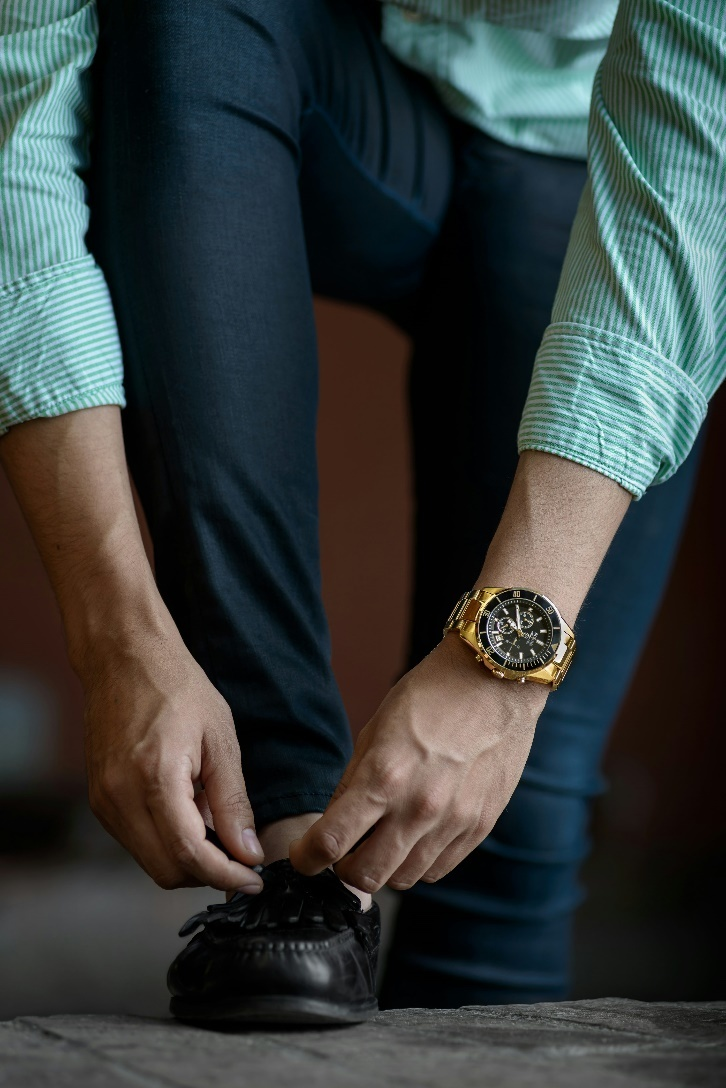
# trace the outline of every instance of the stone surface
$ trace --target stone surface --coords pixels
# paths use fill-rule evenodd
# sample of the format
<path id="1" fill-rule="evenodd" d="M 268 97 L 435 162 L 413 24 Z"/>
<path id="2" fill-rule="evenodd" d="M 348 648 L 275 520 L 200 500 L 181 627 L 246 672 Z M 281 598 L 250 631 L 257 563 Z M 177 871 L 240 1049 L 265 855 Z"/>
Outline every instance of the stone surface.
<path id="1" fill-rule="evenodd" d="M 465 1008 L 453 1011 L 411 1010 L 382 1013 L 367 1024 L 350 1028 L 219 1031 L 196 1029 L 170 1020 L 123 1016 L 72 1016 L 24 1017 L 0 1023 L 0 1087 L 7 1088 L 128 1088 L 131 1084 L 145 1088 L 227 1088 L 237 1084 L 249 1088 L 390 1088 L 440 1088 L 681 1088 L 722 1088 L 726 1082 L 726 1003 L 648 1003 L 609 999 L 578 1002 Z"/>

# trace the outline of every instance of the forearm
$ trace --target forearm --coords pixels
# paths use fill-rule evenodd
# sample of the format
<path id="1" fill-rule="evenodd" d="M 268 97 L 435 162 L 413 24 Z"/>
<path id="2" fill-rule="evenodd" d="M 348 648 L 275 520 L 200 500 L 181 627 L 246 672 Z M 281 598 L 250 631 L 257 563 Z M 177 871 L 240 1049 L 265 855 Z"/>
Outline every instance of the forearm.
<path id="1" fill-rule="evenodd" d="M 123 446 L 119 408 L 110 406 L 81 410 L 53 418 L 33 420 L 13 427 L 0 441 L 0 458 L 28 523 L 53 586 L 62 615 L 72 664 L 79 672 L 96 647 L 121 642 L 140 627 L 164 630 L 169 618 L 159 596 L 145 552 L 135 512 Z"/>
<path id="2" fill-rule="evenodd" d="M 475 588 L 487 586 L 522 586 L 540 591 L 553 600 L 568 623 L 572 625 L 613 538 L 632 500 L 631 494 L 609 478 L 575 462 L 537 451 L 524 451 L 521 457 L 504 514 L 489 548 L 483 568 Z"/>
<path id="3" fill-rule="evenodd" d="M 141 538 L 127 471 L 118 408 L 106 406 L 16 425 L 0 441 L 0 457 L 33 534 L 57 596 L 65 626 L 70 658 L 86 690 L 86 752 L 91 806 L 99 819 L 163 888 L 202 883 L 225 889 L 260 888 L 260 878 L 248 867 L 259 863 L 263 853 L 254 843 L 254 817 L 247 799 L 231 711 L 184 645 L 158 593 Z M 205 840 L 204 822 L 193 796 L 201 785 L 210 817 L 226 848 L 247 864 L 231 860 Z"/>

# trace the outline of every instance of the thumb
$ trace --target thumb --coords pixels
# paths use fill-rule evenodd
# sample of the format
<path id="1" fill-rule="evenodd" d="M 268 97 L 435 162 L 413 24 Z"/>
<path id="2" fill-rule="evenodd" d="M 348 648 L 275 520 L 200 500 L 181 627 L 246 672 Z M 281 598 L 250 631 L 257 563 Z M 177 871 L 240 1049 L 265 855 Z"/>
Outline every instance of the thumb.
<path id="1" fill-rule="evenodd" d="M 355 770 L 360 762 L 360 758 L 354 755 L 345 769 L 325 810 L 327 812 L 330 807 L 345 793 L 349 786 Z"/>
<path id="2" fill-rule="evenodd" d="M 370 727 L 372 723 L 368 723 L 358 734 L 353 753 L 326 808 L 326 812 L 346 791 L 363 757 L 371 746 L 372 732 Z"/>
<path id="3" fill-rule="evenodd" d="M 236 859 L 247 865 L 253 866 L 263 861 L 264 853 L 255 832 L 254 816 L 247 793 L 242 769 L 239 748 L 236 742 L 232 744 L 206 745 L 201 770 L 204 790 L 216 832 L 224 845 Z"/>
<path id="4" fill-rule="evenodd" d="M 289 846 L 290 859 L 294 867 L 303 873 L 308 862 L 308 855 L 311 844 L 319 833 L 316 821 L 302 837 L 292 841 Z M 331 809 L 347 790 L 360 763 L 363 753 L 356 748 L 353 755 L 345 769 L 331 798 L 327 805 L 323 816 L 329 813 Z"/>

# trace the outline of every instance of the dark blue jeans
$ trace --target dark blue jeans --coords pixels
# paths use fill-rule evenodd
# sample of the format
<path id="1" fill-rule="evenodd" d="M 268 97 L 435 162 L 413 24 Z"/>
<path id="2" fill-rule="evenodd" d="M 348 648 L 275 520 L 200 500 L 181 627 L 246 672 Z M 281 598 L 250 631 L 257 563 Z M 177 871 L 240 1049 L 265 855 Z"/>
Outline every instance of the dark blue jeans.
<path id="1" fill-rule="evenodd" d="M 317 387 L 313 291 L 374 306 L 400 323 L 412 335 L 411 402 L 415 447 L 417 527 L 411 663 L 434 646 L 453 602 L 474 580 L 500 515 L 516 464 L 516 432 L 537 345 L 548 318 L 585 170 L 583 164 L 507 148 L 449 117 L 420 77 L 396 64 L 381 45 L 364 8 L 347 0 L 102 0 L 93 199 L 93 245 L 110 283 L 124 347 L 129 406 L 124 416 L 128 455 L 153 534 L 159 585 L 187 644 L 233 709 L 251 801 L 259 826 L 281 817 L 324 808 L 351 752 L 348 724 L 330 666 L 329 637 L 320 593 L 315 438 Z M 579 657 L 563 688 L 548 700 L 521 784 L 492 834 L 456 871 L 434 886 L 421 885 L 404 896 L 382 1000 L 388 1004 L 440 1006 L 556 998 L 566 990 L 570 921 L 578 900 L 577 871 L 586 852 L 589 798 L 598 790 L 601 752 L 661 596 L 686 512 L 696 466 L 693 457 L 674 479 L 632 507 L 578 623 Z"/>

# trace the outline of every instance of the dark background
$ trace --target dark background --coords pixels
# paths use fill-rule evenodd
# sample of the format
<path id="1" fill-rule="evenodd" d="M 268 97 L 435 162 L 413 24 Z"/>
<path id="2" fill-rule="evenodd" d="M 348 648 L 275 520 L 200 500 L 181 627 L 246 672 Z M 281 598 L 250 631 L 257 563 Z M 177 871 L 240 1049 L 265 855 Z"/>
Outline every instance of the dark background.
<path id="1" fill-rule="evenodd" d="M 723 780 L 726 761 L 726 715 L 723 709 L 726 627 L 722 574 L 726 403 L 723 394 L 713 404 L 705 459 L 690 519 L 666 598 L 613 735 L 607 759 L 608 791 L 596 804 L 593 822 L 594 851 L 583 876 L 590 896 L 579 914 L 576 937 L 576 997 L 612 995 L 650 999 L 726 998 L 726 959 L 722 934 L 726 845 Z M 61 629 L 49 586 L 5 479 L 0 481 L 0 1016 L 69 1011 L 160 1012 L 165 1006 L 163 971 L 179 946 L 174 932 L 189 913 L 216 897 L 214 891 L 161 892 L 96 825 L 85 803 L 80 689 L 66 662 Z M 363 725 L 402 668 L 409 589 L 411 501 L 406 390 L 408 343 L 388 323 L 364 311 L 326 302 L 318 304 L 321 369 L 320 457 L 322 550 L 325 598 L 332 630 L 335 667 L 355 731 Z"/>

